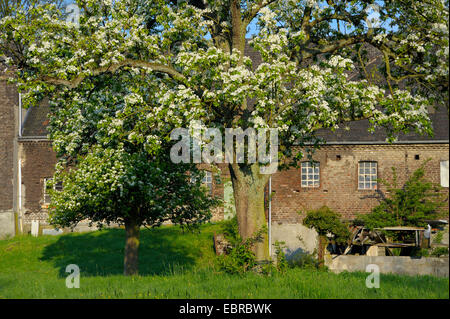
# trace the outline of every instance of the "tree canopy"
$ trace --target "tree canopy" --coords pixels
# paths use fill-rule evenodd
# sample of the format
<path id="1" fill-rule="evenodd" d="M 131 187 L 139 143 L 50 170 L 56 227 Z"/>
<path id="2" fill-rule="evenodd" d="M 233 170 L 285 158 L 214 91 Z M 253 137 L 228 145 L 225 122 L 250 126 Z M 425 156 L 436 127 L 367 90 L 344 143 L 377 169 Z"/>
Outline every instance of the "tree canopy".
<path id="1" fill-rule="evenodd" d="M 130 140 L 142 141 L 155 147 L 175 127 L 188 126 L 192 120 L 201 120 L 210 127 L 278 128 L 279 144 L 278 161 L 284 166 L 294 165 L 323 142 L 315 133 L 320 128 L 336 129 L 347 122 L 359 119 L 369 119 L 371 130 L 382 126 L 388 131 L 388 141 L 394 141 L 398 133 L 413 130 L 422 134 L 432 134 L 427 108 L 443 102 L 448 104 L 448 0 L 388 0 L 384 1 L 364 0 L 199 0 L 193 1 L 95 0 L 76 0 L 80 13 L 79 19 L 65 20 L 66 15 L 53 4 L 37 5 L 4 18 L 0 21 L 0 52 L 7 57 L 7 63 L 20 66 L 17 80 L 26 105 L 33 105 L 45 95 L 61 104 L 80 103 L 88 105 L 96 99 L 122 98 L 126 106 L 112 125 L 121 125 L 120 119 L 127 114 L 139 114 L 141 124 L 134 127 L 128 136 Z M 240 234 L 247 239 L 265 223 L 263 190 L 270 176 L 258 173 L 259 163 L 230 163 Z M 78 131 L 55 140 L 74 149 L 83 148 Z M 366 51 L 367 46 L 375 48 L 384 62 L 380 68 L 374 68 Z M 25 49 L 20 59 L 14 58 L 8 46 L 1 44 L 19 42 Z M 247 41 L 259 54 L 262 62 L 257 64 L 244 54 Z M 115 83 L 125 83 L 127 88 L 118 95 L 111 94 Z M 266 243 L 256 247 L 259 259 L 267 255 Z M 256 34 L 248 39 L 249 28 L 256 24 Z M 106 88 L 99 80 L 107 77 L 111 81 Z M 369 22 L 374 13 L 378 13 L 378 23 Z M 349 71 L 359 73 L 357 78 L 349 77 Z"/>

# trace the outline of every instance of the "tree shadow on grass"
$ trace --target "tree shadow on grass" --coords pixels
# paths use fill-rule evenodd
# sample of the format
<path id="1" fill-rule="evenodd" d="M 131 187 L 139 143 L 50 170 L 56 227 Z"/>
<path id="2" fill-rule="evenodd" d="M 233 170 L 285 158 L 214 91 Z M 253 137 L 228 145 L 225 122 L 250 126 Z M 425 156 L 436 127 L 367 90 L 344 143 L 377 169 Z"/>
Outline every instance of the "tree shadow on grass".
<path id="1" fill-rule="evenodd" d="M 65 271 L 67 265 L 76 264 L 80 269 L 81 276 L 98 276 L 119 275 L 123 274 L 123 261 L 124 255 L 125 233 L 124 229 L 107 229 L 86 233 L 74 233 L 60 236 L 56 242 L 45 247 L 41 259 L 43 261 L 51 261 L 59 270 L 60 278 L 69 275 Z M 195 264 L 196 259 L 200 256 L 201 252 L 196 246 L 191 244 L 190 238 L 196 234 L 184 234 L 178 227 L 165 227 L 158 229 L 142 229 L 140 237 L 139 260 L 139 275 L 158 275 L 169 274 L 175 269 L 190 270 Z"/>

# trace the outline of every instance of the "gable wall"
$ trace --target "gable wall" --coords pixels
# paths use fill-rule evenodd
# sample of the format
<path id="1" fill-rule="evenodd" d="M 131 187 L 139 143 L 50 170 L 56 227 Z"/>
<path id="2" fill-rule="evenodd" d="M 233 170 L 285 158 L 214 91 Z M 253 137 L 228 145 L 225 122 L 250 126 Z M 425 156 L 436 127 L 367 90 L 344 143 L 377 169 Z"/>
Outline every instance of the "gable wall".
<path id="1" fill-rule="evenodd" d="M 15 183 L 14 183 L 17 172 L 16 157 L 17 139 L 16 141 L 17 127 L 16 121 L 18 113 L 18 94 L 14 86 L 9 84 L 0 79 L 0 237 L 15 235 L 15 217 L 14 213 L 16 209 L 14 199 L 16 195 Z"/>

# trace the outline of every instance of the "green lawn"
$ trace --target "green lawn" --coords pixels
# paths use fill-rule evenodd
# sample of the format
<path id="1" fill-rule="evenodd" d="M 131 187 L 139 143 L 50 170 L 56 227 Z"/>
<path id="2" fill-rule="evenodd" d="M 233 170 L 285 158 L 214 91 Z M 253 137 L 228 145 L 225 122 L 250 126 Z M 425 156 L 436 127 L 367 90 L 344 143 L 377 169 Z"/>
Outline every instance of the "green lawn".
<path id="1" fill-rule="evenodd" d="M 141 236 L 140 261 L 140 277 L 122 277 L 123 261 L 124 229 L 112 229 L 81 234 L 77 233 L 54 236 L 42 236 L 37 238 L 25 236 L 0 241 L 0 298 L 271 298 L 449 298 L 449 278 L 436 278 L 428 276 L 414 277 L 390 275 L 381 275 L 379 290 L 365 288 L 366 273 L 343 273 L 338 275 L 328 272 L 297 269 L 291 269 L 284 275 L 279 274 L 269 277 L 252 273 L 242 276 L 222 274 L 214 269 L 214 256 L 212 238 L 213 232 L 219 230 L 220 225 L 204 225 L 199 233 L 184 233 L 177 227 L 167 227 L 151 230 L 143 230 Z M 65 267 L 69 264 L 78 264 L 81 272 L 80 289 L 68 289 L 65 285 Z"/>

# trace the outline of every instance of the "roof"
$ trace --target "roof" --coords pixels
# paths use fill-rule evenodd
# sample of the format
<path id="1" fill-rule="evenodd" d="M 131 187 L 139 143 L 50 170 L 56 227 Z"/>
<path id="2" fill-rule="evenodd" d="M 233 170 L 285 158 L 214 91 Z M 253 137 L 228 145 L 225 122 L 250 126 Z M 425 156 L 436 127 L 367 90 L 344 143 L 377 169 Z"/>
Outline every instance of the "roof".
<path id="1" fill-rule="evenodd" d="M 48 133 L 47 128 L 49 122 L 48 115 L 50 110 L 47 101 L 43 101 L 38 107 L 30 107 L 27 111 L 24 117 L 23 122 L 22 137 L 28 138 L 33 137 L 40 137 L 38 138 L 46 137 Z"/>
<path id="2" fill-rule="evenodd" d="M 369 133 L 368 129 L 370 125 L 368 120 L 360 120 L 346 123 L 333 132 L 329 129 L 320 129 L 316 132 L 316 136 L 323 138 L 326 142 L 336 144 L 341 142 L 352 143 L 386 143 L 387 134 L 385 129 L 381 128 L 377 128 L 374 133 Z M 429 110 L 429 114 L 433 130 L 434 136 L 423 135 L 413 132 L 406 134 L 399 134 L 397 143 L 424 142 L 449 142 L 449 116 L 446 109 L 443 106 L 438 108 Z M 344 129 L 346 125 L 350 129 L 348 130 Z"/>

